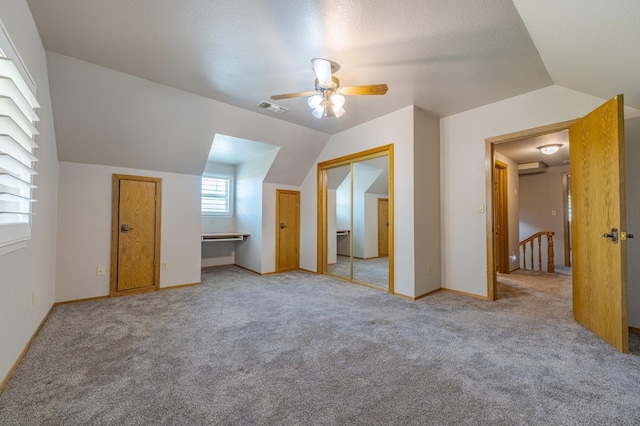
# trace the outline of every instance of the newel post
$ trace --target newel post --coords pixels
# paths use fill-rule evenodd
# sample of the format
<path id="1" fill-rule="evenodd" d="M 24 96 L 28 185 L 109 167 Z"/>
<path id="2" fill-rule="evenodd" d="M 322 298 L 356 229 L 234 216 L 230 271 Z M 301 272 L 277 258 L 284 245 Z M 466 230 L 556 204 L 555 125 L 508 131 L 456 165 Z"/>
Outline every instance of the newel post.
<path id="1" fill-rule="evenodd" d="M 555 273 L 554 258 L 553 233 L 549 233 L 547 234 L 548 244 L 548 255 L 547 269 L 548 273 Z"/>

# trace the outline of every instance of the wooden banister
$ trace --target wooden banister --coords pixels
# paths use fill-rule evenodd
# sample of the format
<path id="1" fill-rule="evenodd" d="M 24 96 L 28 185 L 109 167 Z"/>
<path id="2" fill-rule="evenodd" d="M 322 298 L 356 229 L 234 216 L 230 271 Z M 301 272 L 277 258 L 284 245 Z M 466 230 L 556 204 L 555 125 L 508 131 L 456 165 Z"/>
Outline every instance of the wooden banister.
<path id="1" fill-rule="evenodd" d="M 554 260 L 554 245 L 553 238 L 554 232 L 550 231 L 540 231 L 521 241 L 519 244 L 522 249 L 523 269 L 527 269 L 527 261 L 526 257 L 527 251 L 527 244 L 529 244 L 531 251 L 530 255 L 531 263 L 531 269 L 534 270 L 534 242 L 537 241 L 538 245 L 538 270 L 542 271 L 542 237 L 546 235 L 547 241 L 547 273 L 555 273 Z"/>

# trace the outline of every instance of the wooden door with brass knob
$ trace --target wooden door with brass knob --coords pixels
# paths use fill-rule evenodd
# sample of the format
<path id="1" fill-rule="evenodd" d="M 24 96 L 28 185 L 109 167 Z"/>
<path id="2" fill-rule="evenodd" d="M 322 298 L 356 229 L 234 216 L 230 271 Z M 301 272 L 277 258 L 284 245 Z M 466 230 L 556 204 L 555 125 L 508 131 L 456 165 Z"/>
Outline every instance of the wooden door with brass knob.
<path id="1" fill-rule="evenodd" d="M 300 192 L 288 190 L 276 190 L 276 272 L 284 272 L 299 269 L 299 237 L 300 205 Z"/>
<path id="2" fill-rule="evenodd" d="M 157 178 L 123 175 L 114 174 L 112 180 L 112 239 L 110 276 L 111 288 L 110 292 L 112 296 L 143 292 L 156 290 L 159 286 L 160 226 L 160 213 L 161 179 Z"/>

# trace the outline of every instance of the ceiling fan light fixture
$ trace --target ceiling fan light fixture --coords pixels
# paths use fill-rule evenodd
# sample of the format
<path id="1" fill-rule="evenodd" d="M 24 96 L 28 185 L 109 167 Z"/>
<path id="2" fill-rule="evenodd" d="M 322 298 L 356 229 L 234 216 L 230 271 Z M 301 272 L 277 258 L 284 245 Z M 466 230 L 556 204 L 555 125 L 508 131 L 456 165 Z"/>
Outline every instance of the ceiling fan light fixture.
<path id="1" fill-rule="evenodd" d="M 546 145 L 538 147 L 537 149 L 539 149 L 543 154 L 547 155 L 551 155 L 555 153 L 560 149 L 562 145 L 560 144 L 549 144 L 551 145 Z"/>
<path id="2" fill-rule="evenodd" d="M 319 104 L 313 109 L 312 114 L 315 118 L 321 118 L 324 116 L 325 110 L 324 106 L 321 104 Z"/>
<path id="3" fill-rule="evenodd" d="M 308 105 L 313 109 L 317 107 L 322 103 L 323 99 L 321 95 L 317 94 L 314 95 L 308 98 Z"/>
<path id="4" fill-rule="evenodd" d="M 336 118 L 338 118 L 345 114 L 346 111 L 340 106 L 334 105 L 333 111 L 335 115 Z"/>
<path id="5" fill-rule="evenodd" d="M 338 93 L 333 93 L 330 97 L 330 99 L 334 106 L 339 108 L 343 106 L 345 102 L 345 98 L 342 94 Z"/>

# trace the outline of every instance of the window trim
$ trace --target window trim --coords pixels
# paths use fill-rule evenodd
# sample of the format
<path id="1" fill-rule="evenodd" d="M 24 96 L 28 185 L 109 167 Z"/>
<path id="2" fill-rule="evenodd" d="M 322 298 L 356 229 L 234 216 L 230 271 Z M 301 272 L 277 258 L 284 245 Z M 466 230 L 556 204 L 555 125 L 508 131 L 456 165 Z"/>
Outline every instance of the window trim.
<path id="1" fill-rule="evenodd" d="M 17 50 L 2 21 L 0 19 L 0 57 L 2 72 L 2 113 L 3 139 L 0 143 L 0 150 L 2 187 L 0 185 L 0 214 L 5 216 L 0 226 L 0 256 L 26 247 L 28 241 L 31 237 L 31 227 L 33 216 L 33 191 L 36 187 L 33 183 L 33 177 L 36 173 L 33 167 L 38 158 L 34 155 L 34 149 L 39 148 L 34 139 L 39 133 L 35 125 L 39 119 L 34 110 L 40 108 L 36 96 L 36 84 Z"/>
<path id="2" fill-rule="evenodd" d="M 212 217 L 229 218 L 233 217 L 234 213 L 234 202 L 235 204 L 234 195 L 234 175 L 227 173 L 219 173 L 207 172 L 202 175 L 201 180 L 201 185 L 203 180 L 207 178 L 212 179 L 224 179 L 228 181 L 228 193 L 226 197 L 228 201 L 228 211 L 224 212 L 213 212 L 209 211 L 205 212 L 203 209 L 203 205 L 202 201 L 204 200 L 205 196 L 202 192 L 202 185 L 201 187 L 201 213 L 202 217 Z"/>

